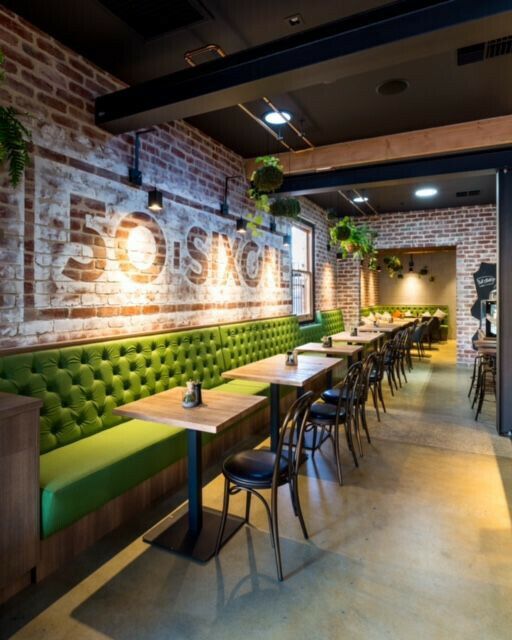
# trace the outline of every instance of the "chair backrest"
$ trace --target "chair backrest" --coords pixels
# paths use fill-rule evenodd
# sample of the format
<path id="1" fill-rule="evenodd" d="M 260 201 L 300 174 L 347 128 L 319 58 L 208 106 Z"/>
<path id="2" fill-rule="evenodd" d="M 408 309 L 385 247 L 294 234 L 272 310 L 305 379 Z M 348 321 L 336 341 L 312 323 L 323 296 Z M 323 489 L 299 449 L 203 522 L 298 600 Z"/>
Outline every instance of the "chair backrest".
<path id="1" fill-rule="evenodd" d="M 282 459 L 286 459 L 288 467 L 288 471 L 289 475 L 296 474 L 301 463 L 303 445 L 305 428 L 308 420 L 310 408 L 314 395 L 312 391 L 308 391 L 295 400 L 288 410 L 284 419 L 281 425 L 278 444 L 276 454 L 276 461 L 273 474 L 273 483 L 277 483 L 279 479 L 280 468 Z M 287 445 L 285 449 L 285 442 Z"/>
<path id="2" fill-rule="evenodd" d="M 347 418 L 352 418 L 354 407 L 359 401 L 359 386 L 363 368 L 363 363 L 359 361 L 352 364 L 349 368 L 344 379 L 337 385 L 342 391 L 339 395 L 337 407 L 336 429 L 339 425 L 339 415 L 342 407 L 344 406 L 346 412 Z"/>
<path id="3" fill-rule="evenodd" d="M 384 343 L 381 349 L 382 359 L 383 365 L 388 365 L 394 361 L 395 355 L 395 349 L 392 341 L 388 341 Z"/>
<path id="4" fill-rule="evenodd" d="M 360 401 L 366 402 L 368 396 L 370 381 L 370 376 L 373 370 L 375 370 L 379 365 L 379 354 L 375 352 L 370 352 L 363 361 L 361 372 L 358 383 L 358 396 Z"/>

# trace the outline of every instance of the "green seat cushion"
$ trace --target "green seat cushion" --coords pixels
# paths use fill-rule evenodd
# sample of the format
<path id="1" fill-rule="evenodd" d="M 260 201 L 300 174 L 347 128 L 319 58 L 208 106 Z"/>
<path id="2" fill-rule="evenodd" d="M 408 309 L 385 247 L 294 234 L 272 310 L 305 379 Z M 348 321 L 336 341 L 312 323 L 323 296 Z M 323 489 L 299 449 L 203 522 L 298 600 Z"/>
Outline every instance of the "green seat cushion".
<path id="1" fill-rule="evenodd" d="M 244 395 L 260 395 L 268 397 L 270 394 L 270 384 L 256 381 L 234 379 L 216 388 L 217 391 L 228 393 L 238 393 Z"/>
<path id="2" fill-rule="evenodd" d="M 156 423 L 139 420 L 131 420 L 122 424 L 77 441 L 64 447 L 60 447 L 40 456 L 41 520 L 41 537 L 45 538 L 62 529 L 126 491 L 157 473 L 186 455 L 186 435 L 184 429 L 171 427 Z"/>

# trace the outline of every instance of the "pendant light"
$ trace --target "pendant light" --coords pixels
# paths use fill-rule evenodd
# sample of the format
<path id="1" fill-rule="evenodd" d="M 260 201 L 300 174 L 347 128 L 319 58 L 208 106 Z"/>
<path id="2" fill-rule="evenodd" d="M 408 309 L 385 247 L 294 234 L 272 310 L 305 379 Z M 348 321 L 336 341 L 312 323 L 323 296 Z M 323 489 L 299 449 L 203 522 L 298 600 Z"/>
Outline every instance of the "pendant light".
<path id="1" fill-rule="evenodd" d="M 151 211 L 156 212 L 163 210 L 163 193 L 155 188 L 148 192 L 148 207 Z"/>

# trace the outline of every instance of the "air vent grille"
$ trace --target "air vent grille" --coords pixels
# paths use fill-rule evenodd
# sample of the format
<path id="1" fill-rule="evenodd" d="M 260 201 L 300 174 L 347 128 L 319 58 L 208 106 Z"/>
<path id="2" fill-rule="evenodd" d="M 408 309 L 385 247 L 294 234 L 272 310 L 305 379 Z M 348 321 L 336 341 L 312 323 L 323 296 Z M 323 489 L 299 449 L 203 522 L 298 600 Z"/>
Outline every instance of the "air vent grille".
<path id="1" fill-rule="evenodd" d="M 486 59 L 494 58 L 512 54 L 512 35 L 504 37 L 468 46 L 457 50 L 457 62 L 459 66 L 480 62 Z"/>
<path id="2" fill-rule="evenodd" d="M 145 38 L 153 38 L 180 29 L 189 27 L 212 17 L 199 0 L 100 0 L 102 4 L 114 14 L 138 33 Z"/>
<path id="3" fill-rule="evenodd" d="M 465 197 L 477 196 L 480 195 L 481 191 L 479 190 L 471 190 L 467 191 L 462 191 L 456 192 L 456 197 L 460 198 Z"/>

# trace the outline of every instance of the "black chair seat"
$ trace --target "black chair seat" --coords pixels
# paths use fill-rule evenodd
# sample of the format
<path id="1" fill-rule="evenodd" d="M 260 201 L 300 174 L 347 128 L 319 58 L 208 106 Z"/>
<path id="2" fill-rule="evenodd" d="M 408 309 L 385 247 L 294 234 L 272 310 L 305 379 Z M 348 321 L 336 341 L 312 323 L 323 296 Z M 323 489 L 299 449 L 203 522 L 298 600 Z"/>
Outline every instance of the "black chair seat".
<path id="1" fill-rule="evenodd" d="M 275 453 L 265 450 L 248 450 L 232 455 L 226 459 L 223 466 L 223 472 L 229 479 L 238 484 L 243 485 L 246 483 L 253 485 L 257 484 L 262 487 L 271 486 L 275 462 Z M 280 466 L 280 472 L 283 478 L 286 478 L 288 473 L 288 465 L 286 459 L 282 458 Z"/>
<path id="2" fill-rule="evenodd" d="M 310 417 L 313 422 L 324 422 L 330 424 L 335 422 L 336 418 L 337 408 L 336 404 L 328 403 L 312 403 L 310 410 Z M 344 408 L 340 408 L 339 419 L 342 423 L 345 419 L 346 413 Z"/>
<path id="3" fill-rule="evenodd" d="M 322 392 L 321 397 L 324 402 L 335 405 L 337 404 L 341 393 L 343 401 L 347 401 L 347 391 L 346 386 L 342 388 L 334 388 L 326 390 Z"/>

